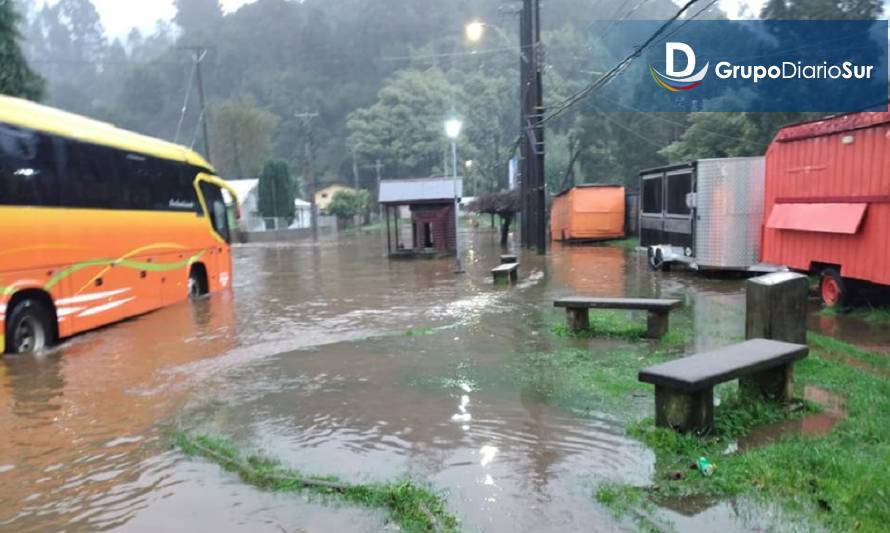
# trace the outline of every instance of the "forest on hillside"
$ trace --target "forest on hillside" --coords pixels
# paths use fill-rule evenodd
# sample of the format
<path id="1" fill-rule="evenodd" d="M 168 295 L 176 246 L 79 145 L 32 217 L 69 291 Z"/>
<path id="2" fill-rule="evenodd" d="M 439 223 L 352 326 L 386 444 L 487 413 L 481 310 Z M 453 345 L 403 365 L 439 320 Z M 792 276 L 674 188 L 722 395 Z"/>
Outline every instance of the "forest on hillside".
<path id="1" fill-rule="evenodd" d="M 44 102 L 203 150 L 195 77 L 194 46 L 208 49 L 201 66 L 208 100 L 212 161 L 226 179 L 256 177 L 267 159 L 285 159 L 298 176 L 310 157 L 321 182 L 351 183 L 356 171 L 364 188 L 374 189 L 376 162 L 382 163 L 382 177 L 417 177 L 443 173 L 447 159 L 441 124 L 450 113 L 463 117 L 467 128 L 460 145 L 461 159 L 474 161 L 465 171 L 469 196 L 498 191 L 506 187 L 507 167 L 518 134 L 519 94 L 518 21 L 514 5 L 497 0 L 444 0 L 433 2 L 410 0 L 260 0 L 226 14 L 217 0 L 173 0 L 178 11 L 173 21 L 159 23 L 150 35 L 134 29 L 125 39 L 108 36 L 91 0 L 15 0 L 23 49 L 30 66 L 45 79 Z M 800 118 L 794 114 L 711 113 L 640 113 L 596 92 L 547 126 L 547 182 L 551 193 L 584 181 L 635 184 L 638 170 L 678 159 L 760 154 L 780 124 Z M 679 7 L 670 0 L 550 0 L 542 6 L 546 104 L 558 103 L 608 70 L 618 60 L 602 47 L 603 20 L 668 19 Z M 876 18 L 882 11 L 880 0 L 851 0 L 844 2 L 771 0 L 760 15 L 773 18 Z M 464 36 L 464 24 L 479 19 L 503 30 L 488 33 L 480 43 L 469 43 Z M 711 1 L 690 12 L 701 19 L 724 17 Z"/>

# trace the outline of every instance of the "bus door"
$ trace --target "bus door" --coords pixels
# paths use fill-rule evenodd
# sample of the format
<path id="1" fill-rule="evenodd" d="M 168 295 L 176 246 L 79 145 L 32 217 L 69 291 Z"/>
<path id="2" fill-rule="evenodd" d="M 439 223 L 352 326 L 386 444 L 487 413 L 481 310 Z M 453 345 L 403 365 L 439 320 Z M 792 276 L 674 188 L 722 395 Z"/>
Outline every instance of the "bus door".
<path id="1" fill-rule="evenodd" d="M 208 253 L 205 263 L 208 269 L 208 280 L 211 291 L 229 288 L 232 282 L 230 247 L 233 232 L 229 225 L 228 210 L 222 193 L 221 180 L 201 174 L 198 178 L 199 186 L 209 222 L 218 242 Z"/>

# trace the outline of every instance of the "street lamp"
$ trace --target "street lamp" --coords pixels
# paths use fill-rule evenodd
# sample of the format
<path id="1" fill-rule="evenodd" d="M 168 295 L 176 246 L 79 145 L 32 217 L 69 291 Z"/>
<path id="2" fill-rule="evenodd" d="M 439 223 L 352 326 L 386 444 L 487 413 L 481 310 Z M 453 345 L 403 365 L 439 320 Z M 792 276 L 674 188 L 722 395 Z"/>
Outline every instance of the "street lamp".
<path id="1" fill-rule="evenodd" d="M 445 123 L 445 128 L 446 136 L 451 140 L 452 150 L 453 187 L 455 243 L 456 260 L 454 273 L 464 273 L 461 261 L 459 233 L 459 205 L 458 188 L 457 151 L 456 144 L 461 132 L 463 125 L 462 121 L 456 118 L 450 118 Z"/>
<path id="2" fill-rule="evenodd" d="M 467 39 L 472 42 L 477 42 L 481 40 L 484 34 L 485 25 L 483 22 L 476 20 L 478 21 L 473 21 L 467 24 L 465 28 L 465 31 Z"/>
<path id="3" fill-rule="evenodd" d="M 468 41 L 474 43 L 481 41 L 485 34 L 485 29 L 492 29 L 504 43 L 509 47 L 515 46 L 504 30 L 500 26 L 477 20 L 475 20 L 465 25 L 465 35 Z M 519 50 L 521 58 L 525 63 L 530 62 L 524 51 L 520 45 Z"/>

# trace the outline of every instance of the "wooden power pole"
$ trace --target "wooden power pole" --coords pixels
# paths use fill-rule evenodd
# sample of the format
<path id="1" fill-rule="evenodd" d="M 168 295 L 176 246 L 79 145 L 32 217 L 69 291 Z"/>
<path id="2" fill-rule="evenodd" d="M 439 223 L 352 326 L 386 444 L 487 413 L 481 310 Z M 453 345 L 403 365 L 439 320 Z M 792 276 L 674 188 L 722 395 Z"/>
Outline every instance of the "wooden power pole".
<path id="1" fill-rule="evenodd" d="M 202 124 L 205 158 L 211 163 L 211 153 L 208 129 L 208 118 L 203 80 L 202 64 L 208 52 L 208 47 L 201 45 L 185 46 L 179 48 L 193 52 L 195 64 L 195 73 L 200 109 L 200 116 Z"/>
<path id="2" fill-rule="evenodd" d="M 542 73 L 540 68 L 541 52 L 541 32 L 539 0 L 523 0 L 522 10 L 520 16 L 520 32 L 522 56 L 520 97 L 521 101 L 521 166 L 522 244 L 529 248 L 536 248 L 539 254 L 545 254 L 547 249 L 547 220 L 544 129 L 542 121 L 544 112 L 543 99 Z"/>
<path id="3" fill-rule="evenodd" d="M 310 216 L 313 242 L 318 242 L 318 229 L 316 197 L 317 187 L 317 182 L 314 170 L 313 160 L 312 143 L 312 131 L 311 120 L 319 116 L 319 113 L 295 113 L 295 117 L 303 120 L 305 130 L 304 135 L 304 151 L 305 155 L 304 168 L 304 179 L 311 190 L 309 191 L 310 201 Z"/>

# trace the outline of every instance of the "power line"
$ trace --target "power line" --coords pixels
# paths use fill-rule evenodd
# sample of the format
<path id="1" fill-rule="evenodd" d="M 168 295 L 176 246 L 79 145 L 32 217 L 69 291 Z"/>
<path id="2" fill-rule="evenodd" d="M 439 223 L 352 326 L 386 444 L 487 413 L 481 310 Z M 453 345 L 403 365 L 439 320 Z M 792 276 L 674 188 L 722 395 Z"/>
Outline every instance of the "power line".
<path id="1" fill-rule="evenodd" d="M 179 121 L 177 127 L 173 142 L 177 144 L 188 108 L 188 104 L 192 88 L 192 83 L 195 76 L 195 70 L 197 67 L 197 62 L 193 61 L 192 68 L 192 72 L 188 75 L 187 86 L 185 93 L 184 100 Z"/>
<path id="2" fill-rule="evenodd" d="M 679 19 L 686 11 L 700 0 L 688 0 L 675 14 L 661 25 L 647 40 L 595 82 L 584 88 L 557 105 L 557 109 L 543 118 L 540 122 L 545 123 L 556 118 L 561 115 L 591 93 L 606 85 L 624 71 L 634 59 L 638 57 L 662 35 L 672 23 Z"/>

